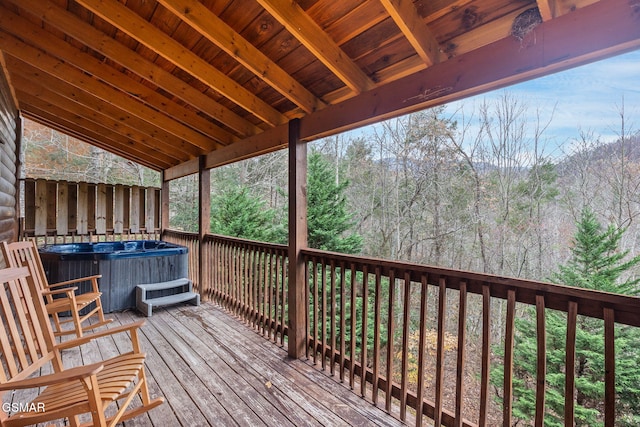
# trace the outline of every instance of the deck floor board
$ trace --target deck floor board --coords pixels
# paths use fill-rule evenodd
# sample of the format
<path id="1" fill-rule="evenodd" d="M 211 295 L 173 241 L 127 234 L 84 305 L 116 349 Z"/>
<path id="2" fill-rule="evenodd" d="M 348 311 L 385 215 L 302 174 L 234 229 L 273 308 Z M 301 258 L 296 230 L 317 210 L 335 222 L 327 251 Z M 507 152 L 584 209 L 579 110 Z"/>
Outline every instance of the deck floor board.
<path id="1" fill-rule="evenodd" d="M 285 348 L 265 338 L 255 330 L 218 306 L 204 302 L 199 306 L 183 305 L 156 309 L 141 330 L 140 338 L 143 349 L 147 354 L 146 367 L 149 387 L 152 397 L 164 395 L 166 403 L 148 413 L 124 423 L 125 427 L 230 426 L 399 426 L 405 424 L 350 390 L 347 384 L 331 377 L 330 370 L 322 371 L 313 366 L 312 361 L 289 359 Z M 130 341 L 125 334 L 100 339 L 77 350 L 66 350 L 62 355 L 66 367 L 98 361 L 131 350 Z M 135 311 L 108 314 L 114 321 L 109 328 L 144 318 Z"/>

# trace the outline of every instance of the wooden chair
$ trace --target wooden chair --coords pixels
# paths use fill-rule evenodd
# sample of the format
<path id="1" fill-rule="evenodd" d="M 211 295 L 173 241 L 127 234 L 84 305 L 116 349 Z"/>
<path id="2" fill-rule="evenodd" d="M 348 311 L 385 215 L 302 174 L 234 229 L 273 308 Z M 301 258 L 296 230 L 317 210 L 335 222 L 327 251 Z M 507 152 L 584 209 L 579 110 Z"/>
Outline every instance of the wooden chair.
<path id="1" fill-rule="evenodd" d="M 39 290 L 30 276 L 26 267 L 0 269 L 0 350 L 0 399 L 7 391 L 47 387 L 31 402 L 4 403 L 0 412 L 0 425 L 4 427 L 23 426 L 63 419 L 68 421 L 71 426 L 114 426 L 118 423 L 143 413 L 161 404 L 164 398 L 150 399 L 144 369 L 145 354 L 141 352 L 137 330 L 143 325 L 143 321 L 108 329 L 57 344 Z M 116 334 L 127 333 L 131 336 L 132 351 L 95 364 L 64 369 L 61 360 L 61 350 L 82 345 L 96 338 Z M 50 363 L 55 373 L 33 377 L 41 368 Z M 136 396 L 140 396 L 142 405 L 128 409 Z M 108 418 L 104 411 L 111 411 L 115 414 Z"/>
<path id="2" fill-rule="evenodd" d="M 17 267 L 26 266 L 46 301 L 46 310 L 53 319 L 55 336 L 74 334 L 78 337 L 82 337 L 84 331 L 95 329 L 110 323 L 113 319 L 105 319 L 100 298 L 102 294 L 99 290 L 97 281 L 101 276 L 97 275 L 74 279 L 54 284 L 49 284 L 41 260 L 35 241 L 20 241 L 11 243 L 2 242 L 2 249 L 6 267 Z M 93 290 L 83 293 L 78 293 L 78 287 L 72 285 L 89 281 Z M 98 321 L 90 324 L 82 325 L 94 315 L 98 316 Z M 61 320 L 62 313 L 70 313 L 69 319 Z M 72 323 L 73 329 L 63 327 L 67 323 Z M 81 310 L 91 306 L 85 314 L 80 314 Z"/>

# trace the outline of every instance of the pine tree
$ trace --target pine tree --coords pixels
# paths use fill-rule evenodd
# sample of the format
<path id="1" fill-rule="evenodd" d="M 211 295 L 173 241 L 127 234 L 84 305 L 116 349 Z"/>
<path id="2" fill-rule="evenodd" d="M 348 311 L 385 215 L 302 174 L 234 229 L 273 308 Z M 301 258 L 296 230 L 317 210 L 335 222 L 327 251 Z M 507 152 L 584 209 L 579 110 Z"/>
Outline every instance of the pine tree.
<path id="1" fill-rule="evenodd" d="M 611 225 L 605 229 L 598 221 L 592 210 L 585 208 L 578 223 L 569 261 L 564 265 L 559 266 L 558 271 L 550 277 L 553 282 L 564 285 L 617 293 L 637 295 L 639 279 L 626 278 L 628 271 L 640 262 L 640 255 L 627 259 L 629 251 L 619 251 L 619 244 L 625 230 L 616 228 Z M 602 402 L 604 398 L 604 328 L 602 320 L 579 316 L 577 321 L 576 342 L 576 404 L 575 408 L 576 426 L 594 426 L 603 425 Z M 640 425 L 640 355 L 636 350 L 640 345 L 640 334 L 632 328 L 618 327 L 616 329 L 616 353 L 617 425 Z M 513 381 L 514 387 L 513 413 L 515 418 L 528 421 L 533 419 L 535 412 L 536 333 L 535 312 L 531 310 L 522 318 L 516 321 L 517 334 L 514 355 L 517 364 Z M 546 316 L 547 352 L 547 386 L 545 426 L 562 426 L 564 409 L 566 315 L 555 311 L 547 310 Z M 496 386 L 501 380 L 500 372 L 494 372 L 492 376 Z"/>
<path id="2" fill-rule="evenodd" d="M 212 202 L 211 221 L 211 233 L 266 242 L 281 243 L 286 242 L 286 234 L 283 227 L 274 225 L 275 211 L 266 207 L 264 201 L 250 193 L 249 189 L 245 187 L 232 186 L 214 198 Z"/>
<path id="3" fill-rule="evenodd" d="M 351 216 L 347 210 L 345 191 L 350 182 L 346 181 L 337 182 L 335 173 L 331 166 L 322 156 L 319 152 L 313 151 L 308 158 L 307 208 L 308 226 L 308 243 L 310 247 L 318 249 L 346 253 L 357 253 L 361 251 L 363 241 L 361 236 L 356 233 L 350 232 L 354 225 Z"/>

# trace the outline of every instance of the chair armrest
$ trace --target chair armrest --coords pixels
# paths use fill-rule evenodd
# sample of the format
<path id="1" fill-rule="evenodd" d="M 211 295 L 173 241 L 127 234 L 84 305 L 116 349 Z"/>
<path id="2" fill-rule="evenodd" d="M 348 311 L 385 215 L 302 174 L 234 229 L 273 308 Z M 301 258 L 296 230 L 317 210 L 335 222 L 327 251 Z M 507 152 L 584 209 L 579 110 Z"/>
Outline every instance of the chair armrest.
<path id="1" fill-rule="evenodd" d="M 53 290 L 46 290 L 42 291 L 42 294 L 46 296 L 47 295 L 53 295 L 66 293 L 70 294 L 69 295 L 70 298 L 78 288 L 76 287 L 67 287 L 69 288 L 65 288 Z"/>
<path id="2" fill-rule="evenodd" d="M 9 381 L 6 383 L 0 385 L 0 391 L 34 388 L 46 386 L 63 382 L 68 382 L 85 378 L 96 374 L 104 368 L 103 362 L 92 364 L 68 369 L 58 373 L 50 374 L 37 377 L 13 381 Z"/>
<path id="3" fill-rule="evenodd" d="M 97 280 L 103 276 L 101 275 L 93 275 L 89 276 L 80 278 L 72 279 L 48 285 L 48 288 L 58 287 L 81 282 L 90 281 L 92 282 L 93 292 L 99 292 L 97 284 Z"/>
<path id="4" fill-rule="evenodd" d="M 55 348 L 62 350 L 79 346 L 87 343 L 97 338 L 108 336 L 124 332 L 131 332 L 132 334 L 146 323 L 145 319 L 139 321 L 99 331 L 94 333 L 86 334 L 81 337 L 69 340 L 56 344 Z"/>

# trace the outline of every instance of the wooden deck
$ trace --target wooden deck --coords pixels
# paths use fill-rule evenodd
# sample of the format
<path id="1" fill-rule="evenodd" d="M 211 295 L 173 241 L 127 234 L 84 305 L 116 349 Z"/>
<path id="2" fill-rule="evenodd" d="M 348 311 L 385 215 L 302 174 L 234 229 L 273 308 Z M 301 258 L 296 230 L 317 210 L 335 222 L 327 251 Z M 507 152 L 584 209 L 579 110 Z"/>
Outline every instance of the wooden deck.
<path id="1" fill-rule="evenodd" d="M 147 354 L 147 368 L 152 396 L 164 395 L 167 402 L 146 415 L 127 422 L 125 426 L 289 426 L 340 425 L 370 426 L 397 426 L 403 423 L 356 394 L 329 374 L 317 369 L 309 361 L 288 359 L 285 348 L 266 340 L 255 331 L 219 307 L 208 303 L 204 303 L 198 307 L 185 305 L 155 310 L 142 330 L 142 345 Z M 82 363 L 70 358 L 79 358 L 85 363 L 109 356 L 115 351 L 126 351 L 126 336 L 117 341 L 105 340 L 76 352 L 65 350 L 66 364 Z M 136 311 L 109 315 L 115 319 L 114 324 L 130 322 L 142 318 Z"/>

